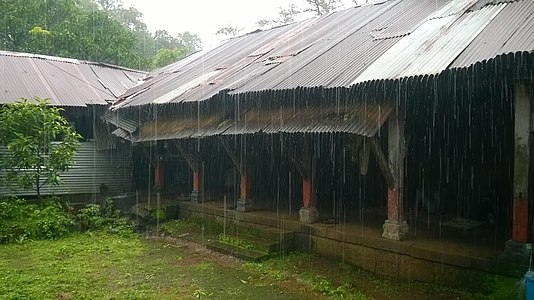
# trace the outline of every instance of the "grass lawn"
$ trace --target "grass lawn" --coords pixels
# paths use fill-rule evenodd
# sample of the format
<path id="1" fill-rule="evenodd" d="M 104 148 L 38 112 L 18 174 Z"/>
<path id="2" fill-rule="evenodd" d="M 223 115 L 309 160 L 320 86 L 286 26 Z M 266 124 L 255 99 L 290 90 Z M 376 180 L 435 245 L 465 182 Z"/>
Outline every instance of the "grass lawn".
<path id="1" fill-rule="evenodd" d="M 447 289 L 419 283 L 401 283 L 388 280 L 350 266 L 326 260 L 314 255 L 299 253 L 284 254 L 259 263 L 246 263 L 231 257 L 212 252 L 195 242 L 172 238 L 148 240 L 136 235 L 127 237 L 101 232 L 75 234 L 63 239 L 54 241 L 49 240 L 28 242 L 23 244 L 0 245 L 0 299 L 209 299 L 412 299 L 509 299 L 513 282 L 498 282 L 504 284 L 502 288 L 507 296 L 497 294 L 483 295 Z M 179 226 L 179 232 L 194 230 L 190 222 Z"/>
<path id="2" fill-rule="evenodd" d="M 211 253 L 201 247 L 194 249 L 185 244 L 179 245 L 144 240 L 139 237 L 124 237 L 103 233 L 79 234 L 57 241 L 37 241 L 19 245 L 0 245 L 0 299 L 204 299 L 305 299 L 307 293 L 306 286 L 297 284 L 291 292 L 282 290 L 267 280 L 252 280 L 253 273 L 241 270 L 237 260 Z"/>

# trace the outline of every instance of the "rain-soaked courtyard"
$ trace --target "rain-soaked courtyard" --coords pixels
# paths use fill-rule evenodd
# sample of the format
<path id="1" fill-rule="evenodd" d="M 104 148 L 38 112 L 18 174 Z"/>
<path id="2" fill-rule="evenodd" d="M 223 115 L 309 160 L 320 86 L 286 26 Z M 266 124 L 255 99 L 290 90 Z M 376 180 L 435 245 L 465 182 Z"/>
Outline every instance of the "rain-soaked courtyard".
<path id="1" fill-rule="evenodd" d="M 300 252 L 294 252 L 273 256 L 260 262 L 247 262 L 209 250 L 202 245 L 202 240 L 217 238 L 213 231 L 202 231 L 193 223 L 182 220 L 163 225 L 164 236 L 141 237 L 133 236 L 128 237 L 102 232 L 75 235 L 58 241 L 40 241 L 19 245 L 0 246 L 2 281 L 0 293 L 4 299 L 214 299 L 384 299 L 396 298 L 405 299 L 414 297 L 418 299 L 512 299 L 518 295 L 515 289 L 517 282 L 508 278 L 496 276 L 478 282 L 480 292 L 473 292 L 471 288 L 450 289 L 436 285 L 413 282 L 400 282 L 359 269 L 347 264 Z"/>
<path id="2" fill-rule="evenodd" d="M 248 31 L 233 26 L 217 28 L 218 42 L 204 47 L 196 33 L 149 29 L 140 11 L 121 0 L 19 0 L 0 3 L 0 89 L 0 276 L 6 283 L 0 290 L 8 298 L 115 298 L 370 299 L 509 299 L 526 295 L 534 300 L 533 250 L 534 225 L 534 146 L 534 1 L 460 0 L 317 1 L 303 0 L 280 8 L 277 19 L 261 19 Z M 180 13 L 168 21 L 194 16 L 190 23 L 222 16 L 231 19 L 225 7 L 189 11 L 185 8 L 169 9 L 170 2 L 160 6 Z"/>

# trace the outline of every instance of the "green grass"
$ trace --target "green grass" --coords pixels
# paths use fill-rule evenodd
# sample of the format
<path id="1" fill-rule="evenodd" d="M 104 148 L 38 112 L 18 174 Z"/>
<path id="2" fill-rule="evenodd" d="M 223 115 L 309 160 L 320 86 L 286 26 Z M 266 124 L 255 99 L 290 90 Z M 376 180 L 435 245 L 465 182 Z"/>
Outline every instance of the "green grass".
<path id="1" fill-rule="evenodd" d="M 232 299 L 292 299 L 305 298 L 294 294 L 284 293 L 275 285 L 255 282 L 249 278 L 252 274 L 241 270 L 233 266 L 224 266 L 214 262 L 209 262 L 210 258 L 173 245 L 143 240 L 137 237 L 125 237 L 100 232 L 91 234 L 76 234 L 61 240 L 29 242 L 21 245 L 15 244 L 0 246 L 0 299 L 181 299 L 228 298 L 227 293 L 232 295 Z"/>
<path id="2" fill-rule="evenodd" d="M 145 240 L 135 235 L 125 236 L 103 232 L 73 234 L 66 238 L 53 241 L 47 240 L 27 242 L 22 244 L 0 245 L 0 299 L 359 299 L 386 298 L 409 299 L 416 295 L 418 299 L 509 299 L 517 297 L 517 281 L 493 275 L 489 288 L 494 292 L 484 295 L 478 295 L 421 283 L 400 283 L 381 277 L 351 266 L 330 261 L 312 254 L 298 253 L 283 254 L 259 263 L 240 263 L 206 251 L 200 251 L 188 247 L 186 242 L 173 244 Z M 175 227 L 190 227 L 185 229 L 196 229 L 196 223 L 178 222 Z"/>
<path id="3" fill-rule="evenodd" d="M 321 270 L 317 268 L 309 268 L 309 263 L 318 257 L 316 255 L 294 252 L 287 255 L 274 258 L 258 263 L 244 263 L 242 269 L 276 281 L 283 281 L 289 278 L 294 278 L 298 281 L 306 285 L 316 292 L 321 294 L 330 299 L 348 299 L 363 300 L 372 299 L 347 282 L 341 283 L 333 283 L 331 279 L 321 274 Z M 337 268 L 334 264 L 328 267 L 341 272 L 342 268 Z M 351 277 L 345 278 L 350 279 Z"/>
<path id="4" fill-rule="evenodd" d="M 377 275 L 359 268 L 343 263 L 322 258 L 316 255 L 292 252 L 279 255 L 258 263 L 246 263 L 242 264 L 241 270 L 254 274 L 259 280 L 284 285 L 290 282 L 296 282 L 305 289 L 314 293 L 312 298 L 322 297 L 329 299 L 381 299 L 385 298 L 410 299 L 415 296 L 419 299 L 516 299 L 520 288 L 516 279 L 493 275 L 487 278 L 473 277 L 466 273 L 467 278 L 457 289 L 449 288 L 436 284 L 407 281 L 400 282 L 393 279 Z M 244 248 L 253 247 L 243 237 L 247 235 L 256 236 L 262 236 L 252 229 L 248 232 L 246 228 L 230 224 L 223 228 L 222 222 L 196 219 L 187 220 L 183 219 L 167 222 L 162 227 L 163 231 L 175 237 L 186 235 L 187 239 L 202 243 L 210 239 Z M 240 233 L 240 238 L 235 238 L 230 234 Z M 224 228 L 228 235 L 221 234 Z"/>

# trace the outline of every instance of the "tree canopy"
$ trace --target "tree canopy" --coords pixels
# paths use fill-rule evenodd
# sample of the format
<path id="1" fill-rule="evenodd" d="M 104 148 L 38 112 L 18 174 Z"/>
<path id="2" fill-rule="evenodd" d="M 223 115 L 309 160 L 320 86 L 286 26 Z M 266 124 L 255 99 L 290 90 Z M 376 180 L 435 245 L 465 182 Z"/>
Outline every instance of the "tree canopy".
<path id="1" fill-rule="evenodd" d="M 292 3 L 285 7 L 278 7 L 278 18 L 273 20 L 263 19 L 258 21 L 257 25 L 261 27 L 291 23 L 295 21 L 304 14 L 318 16 L 324 15 L 343 7 L 343 0 L 301 0 L 296 3 Z M 367 3 L 370 0 L 351 0 L 356 6 L 361 2 Z"/>
<path id="2" fill-rule="evenodd" d="M 2 30 L 0 32 L 0 49 L 5 50 L 67 57 L 114 64 L 137 69 L 148 69 L 160 67 L 161 60 L 158 56 L 158 52 L 162 49 L 171 49 L 174 54 L 181 54 L 172 57 L 176 60 L 190 53 L 201 49 L 202 44 L 198 36 L 189 32 L 184 32 L 174 36 L 163 30 L 159 30 L 153 33 L 149 31 L 142 19 L 142 13 L 133 7 L 125 8 L 120 0 L 0 0 Z"/>
<path id="3" fill-rule="evenodd" d="M 25 189 L 35 188 L 39 198 L 40 196 L 40 188 L 46 184 L 56 185 L 60 183 L 60 173 L 68 169 L 73 162 L 74 156 L 78 148 L 81 136 L 77 134 L 65 118 L 60 115 L 61 109 L 56 107 L 48 106 L 47 99 L 35 98 L 33 102 L 25 98 L 15 103 L 7 104 L 0 109 L 0 145 L 7 147 L 7 153 L 0 159 L 0 166 L 5 172 L 7 181 Z"/>

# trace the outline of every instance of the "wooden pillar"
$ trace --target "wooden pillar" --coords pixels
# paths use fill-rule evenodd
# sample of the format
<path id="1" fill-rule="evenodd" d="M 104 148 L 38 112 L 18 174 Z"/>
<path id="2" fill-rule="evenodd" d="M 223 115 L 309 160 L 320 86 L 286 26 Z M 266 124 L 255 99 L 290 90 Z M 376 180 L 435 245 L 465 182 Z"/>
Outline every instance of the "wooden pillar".
<path id="1" fill-rule="evenodd" d="M 241 170 L 240 181 L 240 197 L 237 202 L 236 211 L 243 212 L 249 211 L 253 210 L 252 196 L 251 187 L 251 181 L 249 175 L 247 171 L 246 166 L 242 166 Z"/>
<path id="2" fill-rule="evenodd" d="M 303 206 L 299 212 L 300 222 L 307 224 L 315 223 L 319 218 L 319 212 L 317 208 L 315 189 L 315 177 L 316 161 L 313 152 L 311 137 L 305 136 L 303 141 L 301 159 L 296 158 L 292 153 L 293 158 L 292 159 L 302 175 L 302 196 Z"/>
<path id="3" fill-rule="evenodd" d="M 531 240 L 528 235 L 529 231 L 528 221 L 529 217 L 529 175 L 531 171 L 530 144 L 530 140 L 532 129 L 532 96 L 527 90 L 525 84 L 518 84 L 515 89 L 514 98 L 515 105 L 514 120 L 514 130 L 515 134 L 514 147 L 513 197 L 513 203 L 512 236 L 511 240 L 506 242 L 506 250 L 516 254 L 528 254 L 526 243 Z"/>
<path id="4" fill-rule="evenodd" d="M 243 150 L 241 154 L 241 160 L 239 160 L 237 156 L 232 149 L 225 139 L 219 138 L 220 142 L 233 163 L 235 168 L 239 171 L 240 175 L 240 197 L 237 202 L 236 211 L 240 212 L 244 212 L 253 210 L 253 206 L 251 190 L 251 181 L 249 176 L 251 174 L 248 172 L 249 168 L 247 160 L 246 149 L 246 141 L 243 145 Z"/>
<path id="5" fill-rule="evenodd" d="M 186 150 L 180 141 L 176 140 L 175 139 L 174 143 L 177 149 L 185 160 L 190 168 L 193 174 L 193 190 L 191 193 L 190 198 L 192 202 L 205 202 L 205 198 L 203 194 L 204 190 L 204 177 L 203 170 L 204 168 L 200 152 L 192 154 Z"/>
<path id="6" fill-rule="evenodd" d="M 303 203 L 304 208 L 316 207 L 315 198 L 314 188 L 311 180 L 309 179 L 303 179 L 302 182 Z"/>
<path id="7" fill-rule="evenodd" d="M 245 199 L 243 200 L 249 199 L 251 198 L 250 185 L 250 183 L 248 175 L 245 174 L 240 176 L 240 199 Z"/>
<path id="8" fill-rule="evenodd" d="M 202 161 L 198 160 L 195 160 L 192 170 L 193 174 L 193 190 L 191 194 L 191 201 L 199 203 L 204 202 L 203 192 L 204 188 L 203 182 L 204 180 L 203 175 L 203 166 Z"/>
<path id="9" fill-rule="evenodd" d="M 154 185 L 156 190 L 161 190 L 164 186 L 164 166 L 163 162 L 159 159 L 158 158 L 154 171 Z"/>
<path id="10" fill-rule="evenodd" d="M 397 113 L 391 115 L 388 122 L 388 152 L 389 168 L 393 177 L 393 183 L 388 187 L 387 200 L 387 210 L 388 218 L 383 225 L 383 237 L 388 239 L 399 240 L 403 240 L 408 232 L 408 226 L 403 214 L 403 206 L 405 158 L 405 149 L 404 126 L 405 120 L 402 114 Z"/>

